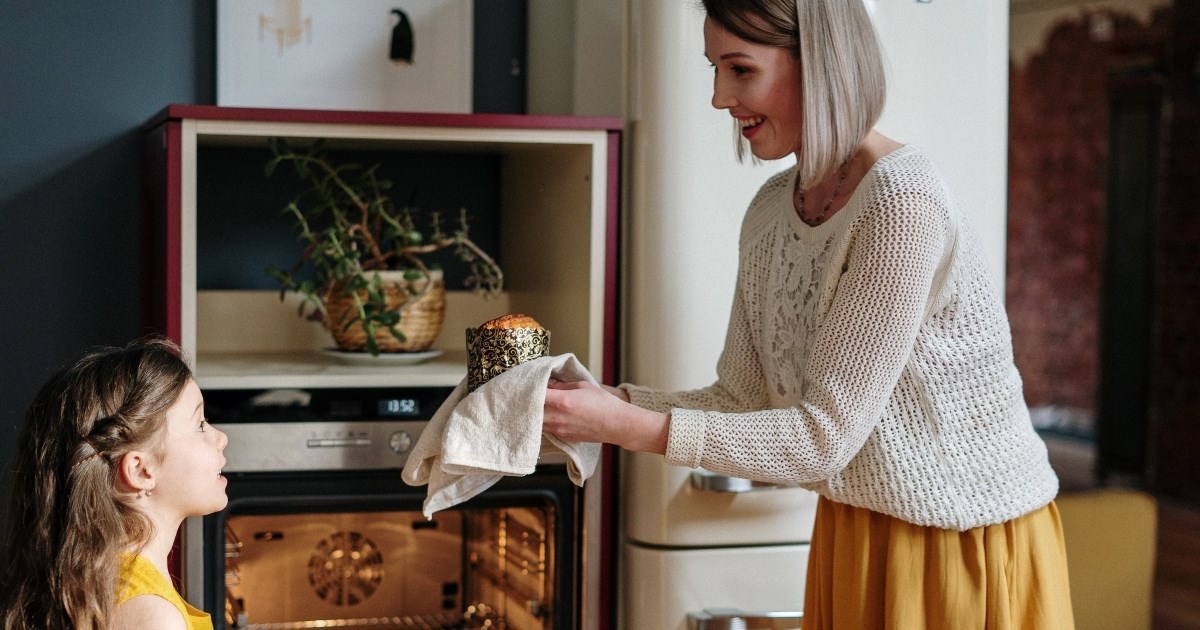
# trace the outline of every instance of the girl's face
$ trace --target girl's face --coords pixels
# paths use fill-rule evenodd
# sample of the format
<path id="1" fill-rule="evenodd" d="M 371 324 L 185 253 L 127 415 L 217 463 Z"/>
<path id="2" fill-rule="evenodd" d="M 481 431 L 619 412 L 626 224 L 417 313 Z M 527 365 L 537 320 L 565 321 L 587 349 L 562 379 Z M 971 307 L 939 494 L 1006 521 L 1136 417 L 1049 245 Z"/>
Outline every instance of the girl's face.
<path id="1" fill-rule="evenodd" d="M 798 62 L 790 52 L 782 48 L 752 43 L 737 37 L 710 19 L 706 19 L 704 25 L 705 53 L 715 71 L 712 105 L 718 109 L 727 109 L 740 125 L 742 136 L 748 140 L 753 155 L 764 160 L 778 159 L 799 150 L 801 131 L 801 91 Z"/>
<path id="2" fill-rule="evenodd" d="M 220 473 L 225 463 L 223 450 L 228 441 L 227 435 L 208 424 L 204 416 L 203 397 L 195 380 L 190 380 L 180 397 L 166 413 L 167 423 L 165 445 L 153 494 L 155 506 L 169 509 L 173 515 L 185 517 L 209 514 L 223 509 L 228 502 L 226 491 L 227 479 Z"/>

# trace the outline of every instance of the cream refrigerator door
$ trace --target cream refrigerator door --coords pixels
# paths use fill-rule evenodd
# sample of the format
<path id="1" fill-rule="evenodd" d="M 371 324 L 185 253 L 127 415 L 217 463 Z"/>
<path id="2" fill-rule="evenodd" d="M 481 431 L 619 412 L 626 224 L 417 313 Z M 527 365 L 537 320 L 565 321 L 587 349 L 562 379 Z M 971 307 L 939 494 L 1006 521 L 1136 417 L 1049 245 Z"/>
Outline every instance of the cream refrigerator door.
<path id="1" fill-rule="evenodd" d="M 637 581 L 626 580 L 623 594 L 622 627 L 626 630 L 689 630 L 689 614 L 703 628 L 799 628 L 799 616 L 802 610 L 809 549 L 807 545 L 768 546 L 736 548 L 681 550 L 651 549 L 629 544 L 624 547 L 623 560 L 627 574 L 639 576 Z M 761 625 L 769 617 L 772 625 Z"/>
<path id="2" fill-rule="evenodd" d="M 691 3 L 634 0 L 631 5 L 630 105 L 628 135 L 630 141 L 629 206 L 625 228 L 627 259 L 624 270 L 623 380 L 666 390 L 692 389 L 712 384 L 723 341 L 736 281 L 738 232 L 745 209 L 764 181 L 795 163 L 792 157 L 764 163 L 738 161 L 734 148 L 734 122 L 729 113 L 711 107 L 713 73 L 703 55 L 703 10 Z M 625 469 L 622 502 L 631 539 L 670 546 L 806 541 L 812 495 L 798 489 L 732 494 L 699 493 L 691 488 L 688 471 L 666 467 L 660 457 L 622 453 Z"/>
<path id="3" fill-rule="evenodd" d="M 625 502 L 625 530 L 628 538 L 641 543 L 671 547 L 693 547 L 801 543 L 810 540 L 817 499 L 817 494 L 802 489 L 763 487 L 744 480 L 718 476 L 708 472 L 665 465 L 661 456 L 638 453 L 622 453 L 622 479 Z"/>

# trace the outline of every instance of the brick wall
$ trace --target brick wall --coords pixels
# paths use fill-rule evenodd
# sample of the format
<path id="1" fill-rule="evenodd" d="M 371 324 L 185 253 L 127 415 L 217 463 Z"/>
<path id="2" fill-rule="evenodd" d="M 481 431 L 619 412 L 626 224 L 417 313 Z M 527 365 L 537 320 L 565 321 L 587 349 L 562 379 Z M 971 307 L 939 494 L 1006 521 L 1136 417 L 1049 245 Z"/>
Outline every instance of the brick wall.
<path id="1" fill-rule="evenodd" d="M 1047 35 L 1042 50 L 1011 70 L 1007 305 L 1012 324 L 1015 358 L 1025 380 L 1026 397 L 1031 406 L 1069 408 L 1085 414 L 1094 414 L 1097 391 L 1107 169 L 1108 96 L 1116 77 L 1147 69 L 1165 83 L 1160 211 L 1156 225 L 1153 369 L 1149 422 L 1149 486 L 1165 494 L 1200 502 L 1200 379 L 1200 0 L 1177 0 L 1148 23 L 1110 11 L 1064 10 L 1064 17 Z"/>
<path id="2" fill-rule="evenodd" d="M 1064 17 L 1048 34 L 1041 51 L 1010 70 L 1009 187 L 1006 299 L 1013 332 L 1015 360 L 1024 377 L 1026 398 L 1032 407 L 1059 406 L 1091 416 L 1096 402 L 1107 173 L 1109 75 L 1115 70 L 1160 59 L 1166 46 L 1168 21 L 1161 15 L 1148 25 L 1128 15 L 1104 11 L 1083 11 Z"/>

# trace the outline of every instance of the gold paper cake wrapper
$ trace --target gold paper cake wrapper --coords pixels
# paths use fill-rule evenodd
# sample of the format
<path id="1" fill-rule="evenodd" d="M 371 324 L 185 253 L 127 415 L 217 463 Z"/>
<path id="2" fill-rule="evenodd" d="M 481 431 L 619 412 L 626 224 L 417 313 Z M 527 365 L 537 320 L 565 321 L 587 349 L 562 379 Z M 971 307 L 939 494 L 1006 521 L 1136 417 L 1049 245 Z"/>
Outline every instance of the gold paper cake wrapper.
<path id="1" fill-rule="evenodd" d="M 479 328 L 468 328 L 466 331 L 468 391 L 473 391 L 493 377 L 516 365 L 548 355 L 550 335 L 549 330 L 537 328 L 489 329 Z"/>

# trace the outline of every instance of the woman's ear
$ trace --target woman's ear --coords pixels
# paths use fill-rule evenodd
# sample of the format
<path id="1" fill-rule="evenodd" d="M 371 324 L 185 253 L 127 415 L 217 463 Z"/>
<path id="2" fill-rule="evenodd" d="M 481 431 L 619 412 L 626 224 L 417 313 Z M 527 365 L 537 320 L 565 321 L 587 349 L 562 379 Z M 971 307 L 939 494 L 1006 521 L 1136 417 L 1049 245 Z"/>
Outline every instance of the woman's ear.
<path id="1" fill-rule="evenodd" d="M 131 451 L 126 453 L 120 458 L 117 468 L 117 487 L 120 491 L 141 494 L 154 490 L 155 480 L 151 456 L 143 451 Z"/>

